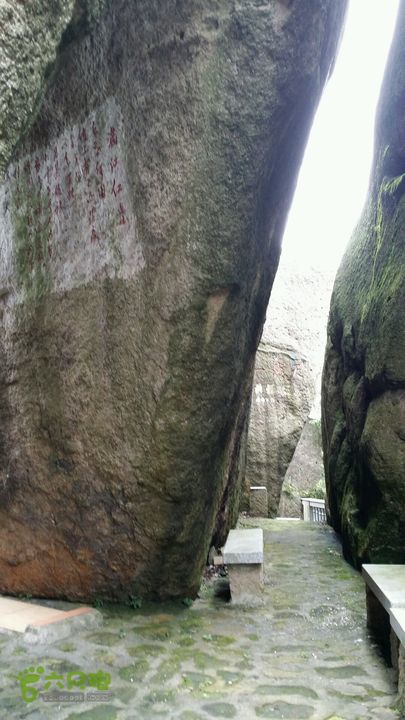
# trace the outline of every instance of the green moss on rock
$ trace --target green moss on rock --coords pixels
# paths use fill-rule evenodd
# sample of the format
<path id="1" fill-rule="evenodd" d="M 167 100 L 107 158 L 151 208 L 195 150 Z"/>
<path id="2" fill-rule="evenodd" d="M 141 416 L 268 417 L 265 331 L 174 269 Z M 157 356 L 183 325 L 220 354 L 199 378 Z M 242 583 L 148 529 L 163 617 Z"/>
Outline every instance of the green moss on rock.
<path id="1" fill-rule="evenodd" d="M 323 380 L 323 438 L 326 478 L 331 518 L 334 527 L 342 532 L 346 556 L 358 566 L 363 562 L 405 562 L 405 482 L 404 478 L 405 458 L 404 425 L 405 413 L 405 285 L 404 281 L 405 247 L 403 240 L 405 228 L 405 155 L 399 139 L 404 131 L 404 121 L 397 104 L 398 94 L 405 99 L 405 77 L 402 69 L 405 57 L 402 39 L 405 26 L 405 7 L 402 6 L 383 86 L 377 120 L 375 157 L 368 200 L 363 215 L 343 260 L 336 279 L 331 305 Z"/>

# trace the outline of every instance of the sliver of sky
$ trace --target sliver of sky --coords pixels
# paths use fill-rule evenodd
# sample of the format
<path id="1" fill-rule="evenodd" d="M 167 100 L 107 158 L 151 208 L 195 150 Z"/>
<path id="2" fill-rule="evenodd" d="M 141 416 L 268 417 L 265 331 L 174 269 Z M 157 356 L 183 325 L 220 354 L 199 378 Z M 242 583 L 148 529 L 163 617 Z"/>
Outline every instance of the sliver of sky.
<path id="1" fill-rule="evenodd" d="M 312 265 L 319 268 L 336 269 L 361 213 L 367 191 L 372 160 L 375 112 L 400 0 L 350 0 L 344 35 L 334 72 L 326 87 L 315 118 L 300 174 L 283 241 L 282 261 L 299 263 L 301 267 Z"/>

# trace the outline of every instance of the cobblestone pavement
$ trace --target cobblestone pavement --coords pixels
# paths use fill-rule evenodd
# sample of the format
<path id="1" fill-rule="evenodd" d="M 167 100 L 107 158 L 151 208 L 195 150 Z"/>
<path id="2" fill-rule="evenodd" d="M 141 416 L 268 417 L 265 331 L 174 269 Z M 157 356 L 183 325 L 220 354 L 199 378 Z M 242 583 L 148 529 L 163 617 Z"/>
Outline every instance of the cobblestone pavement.
<path id="1" fill-rule="evenodd" d="M 364 587 L 361 577 L 342 559 L 338 541 L 330 528 L 295 522 L 260 520 L 243 520 L 244 525 L 263 526 L 265 541 L 265 605 L 258 609 L 234 608 L 219 597 L 214 597 L 212 585 L 204 585 L 200 598 L 189 607 L 185 604 L 143 605 L 139 609 L 113 606 L 103 607 L 104 627 L 49 645 L 24 646 L 21 640 L 3 636 L 0 640 L 1 657 L 0 718 L 6 720 L 17 718 L 36 720 L 145 720 L 151 718 L 194 720 L 217 718 L 292 720 L 393 720 L 400 715 L 394 710 L 395 688 L 392 675 L 369 638 L 366 631 Z M 110 695 L 105 702 L 49 703 L 39 697 L 31 702 L 24 702 L 17 674 L 29 667 L 43 668 L 42 680 L 30 688 L 44 689 L 45 677 L 53 673 L 60 676 L 65 690 L 69 672 L 80 670 L 87 674 L 100 670 L 111 674 Z"/>

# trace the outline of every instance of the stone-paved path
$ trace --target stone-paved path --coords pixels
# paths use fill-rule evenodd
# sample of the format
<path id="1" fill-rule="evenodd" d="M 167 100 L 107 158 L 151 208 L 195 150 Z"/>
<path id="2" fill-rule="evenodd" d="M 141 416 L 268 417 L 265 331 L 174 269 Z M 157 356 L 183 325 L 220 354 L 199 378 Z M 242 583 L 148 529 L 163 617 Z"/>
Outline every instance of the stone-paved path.
<path id="1" fill-rule="evenodd" d="M 209 720 L 213 718 L 316 720 L 393 720 L 399 717 L 392 707 L 395 701 L 392 673 L 385 665 L 367 635 L 365 620 L 364 586 L 360 576 L 342 560 L 338 543 L 331 529 L 302 523 L 251 519 L 243 521 L 245 525 L 261 525 L 265 535 L 265 607 L 258 609 L 237 609 L 212 596 L 212 588 L 205 587 L 201 598 L 190 607 L 179 604 L 143 606 L 139 609 L 116 607 L 102 608 L 105 619 L 103 628 L 48 646 L 25 647 L 20 640 L 4 637 L 0 640 L 1 658 L 0 718 L 6 720 L 17 718 L 36 720 L 145 720 L 152 719 Z M 40 665 L 48 676 L 52 671 L 62 676 L 66 688 L 67 672 L 77 669 L 90 674 L 100 669 L 111 674 L 111 697 L 104 703 L 57 704 L 45 703 L 39 698 L 30 703 L 23 702 L 16 673 L 28 667 Z"/>

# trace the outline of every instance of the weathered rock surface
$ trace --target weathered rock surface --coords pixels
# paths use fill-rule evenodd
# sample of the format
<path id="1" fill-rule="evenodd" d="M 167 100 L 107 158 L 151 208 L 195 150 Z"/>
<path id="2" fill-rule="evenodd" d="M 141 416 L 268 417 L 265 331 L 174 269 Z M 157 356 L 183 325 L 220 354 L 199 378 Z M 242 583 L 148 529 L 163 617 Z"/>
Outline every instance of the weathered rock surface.
<path id="1" fill-rule="evenodd" d="M 314 417 L 320 416 L 320 379 L 324 353 L 328 307 L 333 281 L 332 272 L 311 267 L 304 267 L 282 258 L 272 292 L 262 337 L 256 357 L 252 402 L 250 412 L 243 508 L 248 509 L 247 501 L 250 485 L 264 485 L 268 488 L 269 516 L 278 515 L 282 487 L 286 473 L 312 407 Z M 290 511 L 296 516 L 296 502 L 299 498 L 298 487 Z M 312 450 L 319 456 L 320 452 L 318 443 Z M 282 511 L 290 515 L 284 502 Z"/>
<path id="2" fill-rule="evenodd" d="M 29 2 L 2 0 L 0 7 L 1 41 L 0 48 L 0 178 L 6 169 L 17 144 L 22 134 L 31 124 L 40 105 L 47 82 L 53 70 L 59 46 L 64 37 L 64 33 L 71 35 L 79 33 L 100 14 L 109 0 L 33 0 Z"/>
<path id="3" fill-rule="evenodd" d="M 323 499 L 325 495 L 325 484 L 322 451 L 321 429 L 319 420 L 315 421 L 310 417 L 305 424 L 284 478 L 279 505 L 279 516 L 284 517 L 300 517 L 302 512 L 301 497 L 310 497 Z"/>
<path id="4" fill-rule="evenodd" d="M 251 390 L 253 363 L 279 255 L 280 240 L 311 118 L 334 57 L 346 0 L 307 0 L 300 2 L 256 2 L 117 0 L 80 32 L 67 34 L 35 122 L 15 154 L 0 192 L 1 309 L 0 590 L 75 598 L 195 595 L 213 533 L 223 538 L 238 508 L 240 447 Z"/>
<path id="5" fill-rule="evenodd" d="M 337 276 L 331 304 L 323 383 L 323 437 L 326 477 L 331 517 L 334 527 L 342 533 L 346 556 L 359 565 L 362 561 L 405 563 L 405 242 L 405 119 L 403 111 L 405 100 L 405 2 L 402 2 L 396 32 L 387 67 L 377 115 L 375 156 L 368 202 Z"/>

